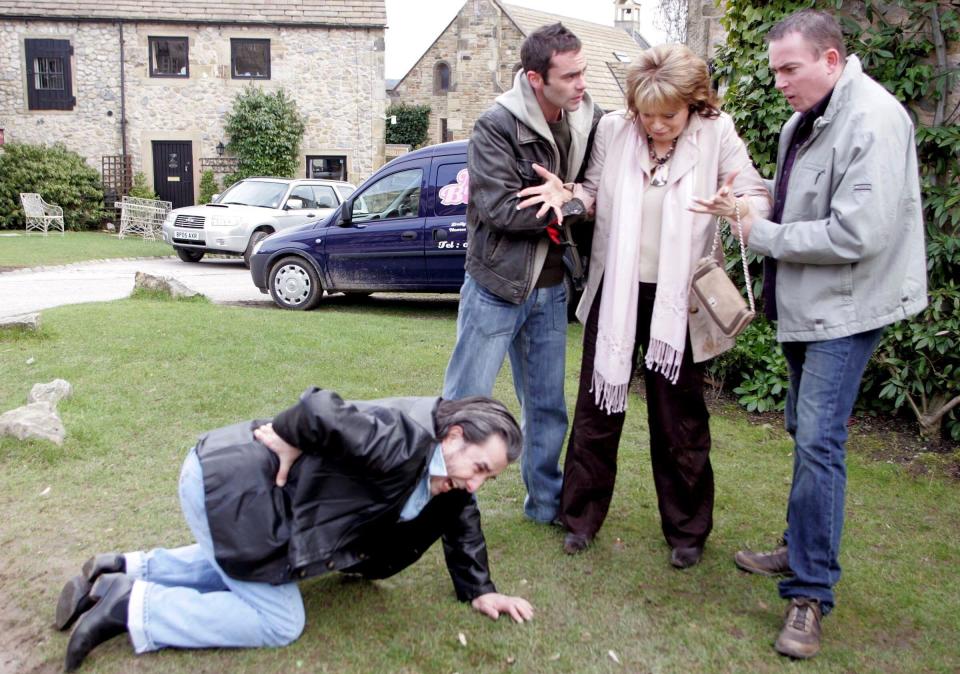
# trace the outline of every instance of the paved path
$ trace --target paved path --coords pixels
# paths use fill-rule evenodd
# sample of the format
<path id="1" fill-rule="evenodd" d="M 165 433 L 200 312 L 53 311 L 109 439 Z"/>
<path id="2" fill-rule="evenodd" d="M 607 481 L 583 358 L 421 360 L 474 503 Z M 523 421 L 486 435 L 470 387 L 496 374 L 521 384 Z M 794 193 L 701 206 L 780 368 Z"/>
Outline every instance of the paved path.
<path id="1" fill-rule="evenodd" d="M 273 306 L 270 296 L 263 294 L 253 285 L 249 272 L 239 259 L 205 259 L 197 264 L 185 263 L 175 258 L 150 258 L 134 260 L 125 259 L 92 262 L 0 273 L 0 319 L 38 311 L 61 305 L 114 300 L 127 297 L 133 289 L 134 276 L 137 271 L 175 278 L 188 287 L 201 293 L 216 303 L 250 302 Z"/>

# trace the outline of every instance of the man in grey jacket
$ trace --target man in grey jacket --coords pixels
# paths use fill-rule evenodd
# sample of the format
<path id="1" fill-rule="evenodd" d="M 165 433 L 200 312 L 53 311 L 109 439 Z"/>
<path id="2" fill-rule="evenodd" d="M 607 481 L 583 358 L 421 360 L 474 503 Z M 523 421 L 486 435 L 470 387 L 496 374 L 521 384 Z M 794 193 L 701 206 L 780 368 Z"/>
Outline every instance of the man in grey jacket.
<path id="1" fill-rule="evenodd" d="M 559 23 L 539 29 L 528 36 L 521 48 L 522 67 L 513 84 L 475 124 L 468 152 L 471 194 L 467 212 L 469 244 L 457 323 L 457 341 L 446 371 L 443 396 L 449 400 L 471 395 L 490 395 L 505 358 L 509 352 L 517 395 L 522 405 L 524 436 L 521 472 L 527 491 L 523 512 L 534 521 L 550 524 L 557 516 L 562 475 L 558 461 L 568 422 L 563 391 L 567 317 L 564 248 L 547 233 L 555 213 L 560 215 L 560 204 L 538 203 L 541 208 L 519 207 L 518 191 L 543 183 L 543 168 L 566 181 L 576 180 L 589 154 L 593 133 L 601 115 L 585 90 L 585 60 L 579 39 Z"/>
<path id="2" fill-rule="evenodd" d="M 785 414 L 786 426 L 795 441 L 793 479 L 789 497 L 784 545 L 770 553 L 737 552 L 736 566 L 753 574 L 789 576 L 780 583 L 780 595 L 790 601 L 784 626 L 774 646 L 779 653 L 797 658 L 813 657 L 820 649 L 820 619 L 835 606 L 833 588 L 840 576 L 839 549 L 844 516 L 846 427 L 866 364 L 879 343 L 885 326 L 920 312 L 927 305 L 925 251 L 919 181 L 913 124 L 898 100 L 863 72 L 857 56 L 846 57 L 841 30 L 830 14 L 805 9 L 782 20 L 768 33 L 769 61 L 778 88 L 796 112 L 781 130 L 772 218 L 767 220 L 745 212 L 745 202 L 739 202 L 745 237 L 751 248 L 769 258 L 764 284 L 767 315 L 778 320 L 778 337 L 789 367 L 790 383 Z M 734 196 L 721 192 L 701 204 L 706 211 L 734 218 Z"/>

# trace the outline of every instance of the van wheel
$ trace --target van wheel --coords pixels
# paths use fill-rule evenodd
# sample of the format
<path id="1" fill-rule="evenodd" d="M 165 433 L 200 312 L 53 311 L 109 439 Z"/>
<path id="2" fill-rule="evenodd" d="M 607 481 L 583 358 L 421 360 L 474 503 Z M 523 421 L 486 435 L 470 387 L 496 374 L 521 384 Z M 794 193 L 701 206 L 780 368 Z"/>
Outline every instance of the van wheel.
<path id="1" fill-rule="evenodd" d="M 190 263 L 198 263 L 204 256 L 204 251 L 175 247 L 174 249 L 177 255 L 182 261 Z"/>
<path id="2" fill-rule="evenodd" d="M 253 251 L 257 243 L 267 237 L 271 233 L 259 230 L 252 233 L 247 246 L 243 254 L 243 260 L 246 268 L 250 269 L 250 258 L 252 257 Z"/>
<path id="3" fill-rule="evenodd" d="M 272 267 L 268 279 L 269 291 L 276 304 L 282 309 L 297 310 L 310 310 L 316 306 L 323 294 L 323 290 L 317 273 L 310 262 L 296 256 L 288 256 L 280 260 Z"/>

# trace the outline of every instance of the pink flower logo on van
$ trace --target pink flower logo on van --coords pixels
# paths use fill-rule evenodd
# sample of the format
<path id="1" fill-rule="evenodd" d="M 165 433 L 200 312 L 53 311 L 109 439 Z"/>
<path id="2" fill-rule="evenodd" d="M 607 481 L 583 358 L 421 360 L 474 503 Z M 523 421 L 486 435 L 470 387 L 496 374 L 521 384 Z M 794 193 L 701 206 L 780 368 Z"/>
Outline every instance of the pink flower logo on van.
<path id="1" fill-rule="evenodd" d="M 469 204 L 469 182 L 468 169 L 464 168 L 459 171 L 456 177 L 456 183 L 447 185 L 439 190 L 439 196 L 441 204 L 449 206 L 464 204 Z"/>

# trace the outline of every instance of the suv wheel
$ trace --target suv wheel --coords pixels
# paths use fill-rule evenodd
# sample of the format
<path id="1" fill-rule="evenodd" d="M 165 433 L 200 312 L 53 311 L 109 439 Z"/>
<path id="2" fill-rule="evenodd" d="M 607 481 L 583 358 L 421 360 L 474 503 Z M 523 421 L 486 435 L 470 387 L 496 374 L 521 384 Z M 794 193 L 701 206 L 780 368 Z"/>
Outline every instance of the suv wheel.
<path id="1" fill-rule="evenodd" d="M 321 298 L 323 291 L 316 271 L 310 262 L 295 256 L 290 256 L 282 259 L 274 265 L 269 274 L 268 282 L 270 294 L 277 305 L 283 309 L 298 310 L 308 310 L 314 308 Z"/>
<path id="2" fill-rule="evenodd" d="M 190 263 L 198 263 L 204 256 L 204 251 L 198 250 L 175 247 L 174 249 L 177 255 L 182 261 Z"/>
<path id="3" fill-rule="evenodd" d="M 249 270 L 250 266 L 250 258 L 252 257 L 253 251 L 257 243 L 267 237 L 271 233 L 259 230 L 252 233 L 247 246 L 243 254 L 243 260 L 245 265 Z"/>

